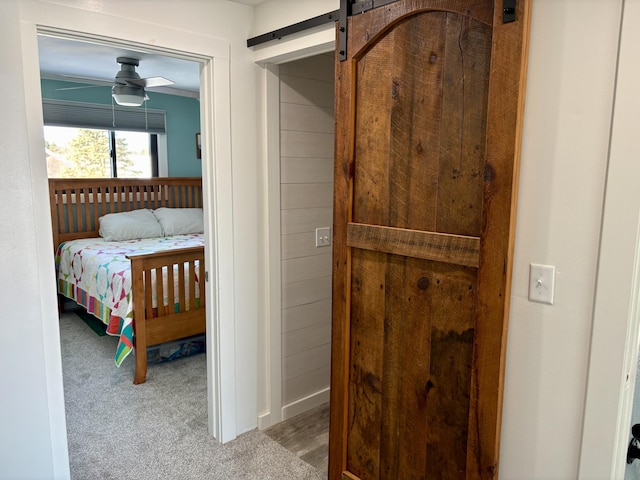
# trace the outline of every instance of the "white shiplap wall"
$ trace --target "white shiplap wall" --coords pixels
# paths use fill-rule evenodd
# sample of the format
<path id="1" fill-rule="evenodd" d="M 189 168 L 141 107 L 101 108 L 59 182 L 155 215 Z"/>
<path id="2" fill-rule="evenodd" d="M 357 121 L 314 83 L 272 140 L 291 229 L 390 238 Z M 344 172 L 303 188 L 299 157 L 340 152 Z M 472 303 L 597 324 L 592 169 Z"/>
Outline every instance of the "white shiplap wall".
<path id="1" fill-rule="evenodd" d="M 308 58 L 280 65 L 281 226 L 282 290 L 282 400 L 283 410 L 306 399 L 311 404 L 326 396 L 330 381 L 331 293 L 331 247 L 315 247 L 315 228 L 332 226 L 333 161 L 334 151 L 334 58 L 332 53 Z"/>

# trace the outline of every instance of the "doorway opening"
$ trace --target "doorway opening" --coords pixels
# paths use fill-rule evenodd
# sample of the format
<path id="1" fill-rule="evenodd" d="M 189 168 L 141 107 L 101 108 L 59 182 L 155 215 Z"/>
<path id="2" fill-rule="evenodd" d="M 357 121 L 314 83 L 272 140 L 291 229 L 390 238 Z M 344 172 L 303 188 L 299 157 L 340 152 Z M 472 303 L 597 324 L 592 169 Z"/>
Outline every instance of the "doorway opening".
<path id="1" fill-rule="evenodd" d="M 114 129 L 111 135 L 126 134 L 117 142 L 120 166 L 136 165 L 136 155 L 155 153 L 155 168 L 148 168 L 145 176 L 202 176 L 202 166 L 193 143 L 194 135 L 200 133 L 200 108 L 198 98 L 201 64 L 195 61 L 170 57 L 140 48 L 94 42 L 38 32 L 42 98 L 70 108 L 83 104 L 82 114 L 90 110 L 97 115 L 71 115 L 66 119 L 61 113 L 45 115 L 45 130 L 53 128 L 76 135 L 44 135 L 47 150 L 54 151 L 62 167 L 56 170 L 72 176 L 93 177 L 102 170 L 90 169 L 92 163 L 116 160 L 100 141 L 104 135 L 95 135 L 90 127 L 105 123 L 105 127 Z M 63 358 L 63 375 L 66 384 L 65 395 L 68 440 L 71 458 L 77 458 L 91 443 L 86 437 L 86 433 L 110 429 L 106 412 L 118 411 L 121 419 L 129 413 L 133 419 L 127 423 L 132 430 L 146 430 L 136 423 L 141 416 L 130 413 L 139 410 L 139 394 L 131 384 L 131 371 L 134 361 L 133 356 L 124 362 L 123 368 L 116 369 L 106 349 L 116 353 L 111 336 L 99 339 L 93 335 L 82 337 L 82 319 L 100 337 L 107 329 L 72 301 L 64 301 L 66 308 L 72 311 L 62 314 L 60 324 Z M 114 60 L 121 57 L 136 58 L 165 76 L 176 78 L 182 88 L 178 90 L 145 88 L 144 105 L 117 109 L 111 97 L 111 72 L 117 72 Z M 194 381 L 191 395 L 201 399 L 188 410 L 188 403 L 180 403 L 172 410 L 187 414 L 189 418 L 201 420 L 207 431 L 207 362 L 201 358 L 192 363 L 189 375 L 183 373 L 156 391 L 155 397 L 161 398 L 156 407 L 163 407 L 175 388 L 187 376 L 200 377 L 200 381 Z M 160 345 L 152 349 L 148 356 L 151 366 L 177 356 L 203 350 L 204 336 L 184 342 Z M 88 407 L 83 403 L 92 394 L 100 396 L 98 408 L 103 414 L 91 417 L 96 406 Z M 158 127 L 149 118 L 147 107 L 162 110 L 162 125 Z M 134 146 L 127 143 L 136 134 L 156 141 Z M 84 369 L 87 378 L 79 390 L 73 379 Z M 92 418 L 92 429 L 78 426 L 78 411 L 83 412 L 81 424 Z M 189 129 L 171 128 L 165 131 L 165 123 L 175 123 L 177 119 Z M 110 107 L 113 114 L 111 126 L 108 117 L 100 121 L 100 115 Z M 183 165 L 190 156 L 194 165 L 186 174 Z M 136 116 L 131 125 L 121 119 L 120 115 Z M 107 168 L 105 177 L 117 176 L 114 168 Z M 171 167 L 169 158 L 180 158 L 180 163 Z M 158 156 L 162 156 L 162 169 L 158 168 Z M 119 168 L 122 177 L 130 170 Z M 158 152 L 158 136 L 163 148 Z M 137 129 L 133 134 L 122 128 Z M 57 127 L 46 127 L 51 120 Z M 73 159 L 81 161 L 80 170 L 76 164 Z M 89 125 L 81 125 L 81 121 L 88 121 Z M 151 405 L 151 398 L 143 402 Z M 163 382 L 152 377 L 150 381 Z M 167 142 L 169 132 L 173 137 Z"/>
<path id="2" fill-rule="evenodd" d="M 234 309 L 234 278 L 232 232 L 232 206 L 228 199 L 232 197 L 231 165 L 230 146 L 229 63 L 227 42 L 195 34 L 176 33 L 170 30 L 164 31 L 165 45 L 160 47 L 137 42 L 135 38 L 114 38 L 76 31 L 64 30 L 52 26 L 33 28 L 34 35 L 46 35 L 61 36 L 74 40 L 92 42 L 161 55 L 173 55 L 196 63 L 199 71 L 199 80 L 202 86 L 200 116 L 201 135 L 203 189 L 205 197 L 204 221 L 206 242 L 205 259 L 210 280 L 205 285 L 207 297 L 207 338 L 208 354 L 206 360 L 207 379 L 206 424 L 210 435 L 224 443 L 236 437 L 235 403 L 235 349 L 233 341 Z M 37 78 L 37 62 L 31 61 L 28 67 L 32 75 Z M 219 292 L 219 284 L 224 282 L 228 286 L 223 297 Z M 225 314 L 225 330 L 220 327 L 221 311 Z M 43 98 L 34 96 L 33 103 L 41 102 Z M 38 126 L 38 118 L 32 120 L 34 128 Z M 35 52 L 36 41 L 35 36 L 32 43 Z M 195 152 L 195 142 L 192 146 Z"/>
<path id="3" fill-rule="evenodd" d="M 332 245 L 316 241 L 317 229 L 329 229 L 329 239 L 333 223 L 334 95 L 334 51 L 267 66 L 267 114 L 271 144 L 268 160 L 269 198 L 269 290 L 270 322 L 267 329 L 267 339 L 270 350 L 267 378 L 271 409 L 259 418 L 259 426 L 268 435 L 312 465 L 326 473 L 328 453 L 328 412 L 331 348 L 331 321 Z"/>

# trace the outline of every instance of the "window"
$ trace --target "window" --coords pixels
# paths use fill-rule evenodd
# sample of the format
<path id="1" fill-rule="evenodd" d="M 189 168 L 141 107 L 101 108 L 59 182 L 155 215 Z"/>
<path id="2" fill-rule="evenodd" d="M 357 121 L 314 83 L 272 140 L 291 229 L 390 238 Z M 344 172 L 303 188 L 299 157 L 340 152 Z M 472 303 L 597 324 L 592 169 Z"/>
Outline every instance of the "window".
<path id="1" fill-rule="evenodd" d="M 148 178 L 158 175 L 157 135 L 144 132 L 136 132 L 53 126 L 45 126 L 44 131 L 48 176 L 59 178 L 107 178 L 111 177 Z"/>
<path id="2" fill-rule="evenodd" d="M 43 99 L 43 114 L 45 143 L 48 173 L 49 177 L 78 178 L 99 177 L 136 177 L 145 178 L 167 174 L 165 111 L 78 102 Z"/>

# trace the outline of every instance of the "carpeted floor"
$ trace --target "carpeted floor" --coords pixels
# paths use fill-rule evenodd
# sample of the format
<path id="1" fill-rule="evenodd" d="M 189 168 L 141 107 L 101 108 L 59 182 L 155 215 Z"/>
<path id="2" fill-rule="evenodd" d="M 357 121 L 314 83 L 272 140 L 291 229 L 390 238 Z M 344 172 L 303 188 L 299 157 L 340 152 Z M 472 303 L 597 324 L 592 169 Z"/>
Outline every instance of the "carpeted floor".
<path id="1" fill-rule="evenodd" d="M 74 314 L 63 314 L 60 321 L 69 452 L 72 479 L 191 479 L 319 480 L 323 478 L 318 471 L 256 429 L 224 445 L 219 445 L 207 434 L 206 415 L 206 378 L 205 355 L 201 354 L 167 363 L 150 365 L 146 384 L 132 385 L 133 358 L 126 359 L 122 367 L 116 369 L 113 358 L 117 341 L 114 337 L 99 337 Z"/>

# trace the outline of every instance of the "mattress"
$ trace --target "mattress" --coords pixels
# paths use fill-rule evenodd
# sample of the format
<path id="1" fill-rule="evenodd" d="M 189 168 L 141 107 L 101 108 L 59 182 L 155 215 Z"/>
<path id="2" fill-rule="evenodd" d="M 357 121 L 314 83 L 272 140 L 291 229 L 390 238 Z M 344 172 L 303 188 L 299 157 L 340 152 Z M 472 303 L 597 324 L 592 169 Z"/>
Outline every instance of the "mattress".
<path id="1" fill-rule="evenodd" d="M 109 335 L 118 336 L 119 340 L 115 356 L 115 362 L 118 367 L 133 349 L 133 308 L 130 263 L 127 256 L 158 252 L 179 248 L 204 246 L 204 234 L 191 234 L 158 238 L 133 240 L 118 242 L 107 242 L 100 238 L 79 239 L 62 243 L 56 253 L 56 261 L 58 292 L 82 306 L 106 325 L 106 331 Z M 163 305 L 167 306 L 176 301 L 170 302 L 168 298 L 163 298 Z M 196 278 L 196 298 L 200 297 Z M 154 307 L 158 306 L 158 300 L 153 298 Z M 177 268 L 173 275 L 177 276 Z"/>

